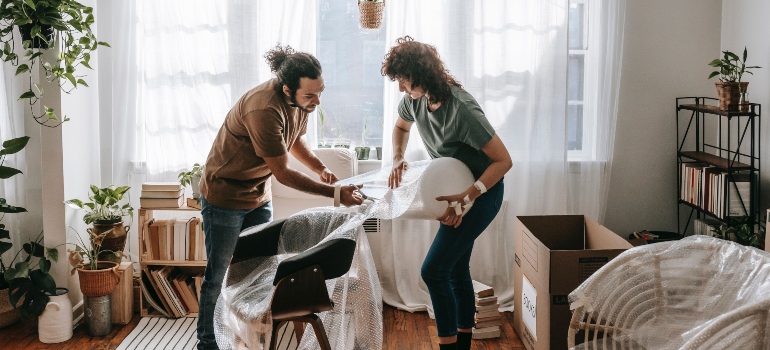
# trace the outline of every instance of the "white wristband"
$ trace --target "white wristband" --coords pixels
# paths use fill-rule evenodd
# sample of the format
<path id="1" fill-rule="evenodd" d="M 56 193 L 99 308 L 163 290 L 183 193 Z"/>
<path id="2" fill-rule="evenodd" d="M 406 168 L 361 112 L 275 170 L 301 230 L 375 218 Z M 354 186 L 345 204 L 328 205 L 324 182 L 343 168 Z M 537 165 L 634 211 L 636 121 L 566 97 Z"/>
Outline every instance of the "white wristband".
<path id="1" fill-rule="evenodd" d="M 334 186 L 334 207 L 338 207 L 341 205 L 340 204 L 341 184 L 338 181 Z"/>
<path id="2" fill-rule="evenodd" d="M 475 187 L 479 190 L 481 194 L 483 194 L 488 191 L 487 190 L 484 184 L 479 180 L 474 183 L 474 187 Z"/>

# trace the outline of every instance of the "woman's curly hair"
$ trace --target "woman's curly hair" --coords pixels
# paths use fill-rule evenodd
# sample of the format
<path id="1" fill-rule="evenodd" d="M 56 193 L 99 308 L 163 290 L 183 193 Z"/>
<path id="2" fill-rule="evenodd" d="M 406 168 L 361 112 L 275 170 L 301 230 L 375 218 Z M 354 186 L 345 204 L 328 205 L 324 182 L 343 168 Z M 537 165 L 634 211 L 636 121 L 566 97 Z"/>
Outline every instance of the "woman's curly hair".
<path id="1" fill-rule="evenodd" d="M 429 103 L 445 102 L 451 94 L 451 85 L 462 86 L 449 72 L 444 66 L 435 47 L 431 45 L 418 42 L 408 35 L 396 40 L 397 45 L 391 48 L 385 56 L 385 60 L 382 65 L 381 74 L 388 77 L 392 81 L 401 78 L 410 80 L 413 87 L 421 87 L 429 97 Z"/>
<path id="2" fill-rule="evenodd" d="M 300 84 L 300 78 L 305 77 L 312 79 L 316 79 L 321 75 L 322 71 L 320 63 L 313 55 L 302 52 L 297 52 L 288 45 L 282 47 L 279 43 L 274 48 L 268 51 L 264 56 L 271 70 L 278 79 L 278 84 L 276 84 L 276 90 L 280 92 L 284 84 L 290 89 L 293 96 Z"/>

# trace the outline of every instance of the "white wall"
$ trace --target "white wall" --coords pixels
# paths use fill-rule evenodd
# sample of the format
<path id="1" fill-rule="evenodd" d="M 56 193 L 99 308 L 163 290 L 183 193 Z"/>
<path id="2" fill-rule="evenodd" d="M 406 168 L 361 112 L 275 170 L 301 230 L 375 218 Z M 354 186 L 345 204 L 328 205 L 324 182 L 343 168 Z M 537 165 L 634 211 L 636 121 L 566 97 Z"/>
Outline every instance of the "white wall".
<path id="1" fill-rule="evenodd" d="M 767 208 L 770 204 L 770 149 L 766 146 L 770 140 L 770 123 L 767 118 L 770 114 L 770 61 L 770 41 L 768 37 L 770 33 L 770 1 L 764 0 L 730 0 L 723 3 L 722 12 L 721 35 L 721 50 L 728 50 L 741 55 L 745 46 L 748 51 L 747 65 L 763 67 L 753 71 L 754 75 L 744 75 L 742 81 L 749 81 L 748 98 L 750 102 L 762 104 L 762 129 L 760 133 L 762 148 L 760 174 L 761 172 L 762 200 L 760 206 L 761 210 L 760 215 L 764 216 Z M 714 52 L 714 59 L 720 52 Z"/>
<path id="2" fill-rule="evenodd" d="M 713 82 L 706 79 L 711 70 L 707 64 L 719 53 L 722 0 L 627 0 L 625 36 L 615 148 L 605 225 L 625 238 L 631 232 L 644 229 L 676 231 L 677 199 L 675 98 L 685 96 L 702 96 L 717 97 Z"/>

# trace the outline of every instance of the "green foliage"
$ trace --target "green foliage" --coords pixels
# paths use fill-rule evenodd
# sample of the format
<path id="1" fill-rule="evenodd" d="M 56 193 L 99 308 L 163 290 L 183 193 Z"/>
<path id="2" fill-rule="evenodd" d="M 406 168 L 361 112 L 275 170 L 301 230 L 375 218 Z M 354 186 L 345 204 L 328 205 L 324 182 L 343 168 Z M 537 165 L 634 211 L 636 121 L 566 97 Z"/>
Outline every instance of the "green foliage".
<path id="1" fill-rule="evenodd" d="M 36 240 L 25 243 L 8 266 L 14 266 L 6 268 L 3 263 L 3 277 L 0 281 L 0 289 L 8 288 L 10 304 L 19 309 L 23 318 L 36 317 L 41 315 L 50 299 L 46 293 L 56 294 L 56 283 L 49 273 L 52 263 L 58 261 L 58 250 L 54 248 L 46 248 L 42 246 L 43 235 L 41 233 Z M 16 260 L 23 251 L 27 255 L 23 260 L 16 262 Z M 18 303 L 23 299 L 22 305 Z"/>
<path id="2" fill-rule="evenodd" d="M 756 66 L 746 66 L 747 53 L 747 49 L 744 48 L 742 59 L 737 55 L 729 51 L 722 51 L 724 57 L 715 59 L 709 63 L 709 65 L 718 69 L 714 71 L 709 75 L 708 80 L 718 75 L 721 82 L 741 82 L 743 74 L 754 74 L 748 69 L 757 69 L 762 67 Z"/>
<path id="3" fill-rule="evenodd" d="M 113 231 L 113 229 L 108 230 L 100 234 L 93 233 L 93 229 L 88 229 L 89 237 L 88 244 L 76 233 L 77 243 L 68 243 L 71 245 L 75 245 L 75 249 L 68 249 L 68 261 L 72 267 L 71 274 L 74 275 L 77 270 L 85 267 L 85 265 L 89 265 L 89 270 L 97 270 L 98 262 L 99 261 L 98 257 L 104 253 L 114 254 L 115 258 L 122 258 L 123 254 L 121 251 L 102 250 L 102 242 L 106 235 Z"/>
<path id="4" fill-rule="evenodd" d="M 195 163 L 190 171 L 182 172 L 179 173 L 178 178 L 181 185 L 184 186 L 191 185 L 193 177 L 202 177 L 203 170 L 205 165 L 200 165 L 199 163 Z"/>
<path id="5" fill-rule="evenodd" d="M 7 156 L 18 152 L 25 148 L 30 138 L 27 136 L 4 141 L 0 150 L 0 178 L 6 179 L 22 172 L 17 169 L 10 167 L 3 166 Z M 8 204 L 5 198 L 0 198 L 0 256 L 14 247 L 10 240 L 10 233 L 1 222 L 6 213 L 19 213 L 28 211 L 24 208 L 15 206 Z M 0 274 L 6 272 L 6 265 L 0 257 Z M 8 286 L 4 279 L 0 279 L 0 290 L 7 288 Z M 13 266 L 13 261 L 7 266 Z"/>
<path id="6" fill-rule="evenodd" d="M 755 230 L 754 225 L 749 224 L 748 217 L 727 217 L 727 224 L 712 228 L 712 233 L 714 237 L 720 238 L 728 240 L 732 240 L 740 244 L 753 247 L 764 250 L 765 240 L 765 228 L 759 226 L 757 230 Z"/>
<path id="7" fill-rule="evenodd" d="M 325 141 L 325 123 L 326 117 L 325 119 L 325 114 L 322 108 L 319 105 L 318 110 L 318 118 L 317 122 L 319 127 L 321 136 L 319 141 L 321 141 L 318 143 L 324 143 Z"/>
<path id="8" fill-rule="evenodd" d="M 77 68 L 81 66 L 90 69 L 91 52 L 102 46 L 110 47 L 106 42 L 98 42 L 91 28 L 95 21 L 92 8 L 73 0 L 1 0 L 0 9 L 0 58 L 16 67 L 16 75 L 26 74 L 30 76 L 29 88 L 19 96 L 19 100 L 29 100 L 30 109 L 35 120 L 41 124 L 52 128 L 70 119 L 65 116 L 63 120 L 58 117 L 53 109 L 45 106 L 41 115 L 37 115 L 33 107 L 43 94 L 43 89 L 38 85 L 32 83 L 31 75 L 36 63 L 45 69 L 45 77 L 48 81 L 57 83 L 65 93 L 69 93 L 79 85 L 88 86 L 82 75 L 77 74 Z M 61 50 L 54 61 L 49 62 L 42 59 L 42 52 L 36 47 L 41 45 L 43 49 L 57 45 Z M 30 38 L 22 40 L 22 54 L 16 50 L 14 36 L 14 27 L 29 34 Z"/>
<path id="9" fill-rule="evenodd" d="M 83 219 L 86 224 L 90 224 L 98 220 L 116 220 L 128 215 L 133 216 L 133 209 L 128 201 L 121 206 L 118 202 L 122 201 L 131 186 L 126 186 L 116 187 L 112 185 L 101 189 L 93 185 L 90 185 L 91 193 L 88 197 L 92 202 L 84 202 L 77 199 L 67 200 L 64 203 L 73 208 L 85 210 L 86 212 Z"/>

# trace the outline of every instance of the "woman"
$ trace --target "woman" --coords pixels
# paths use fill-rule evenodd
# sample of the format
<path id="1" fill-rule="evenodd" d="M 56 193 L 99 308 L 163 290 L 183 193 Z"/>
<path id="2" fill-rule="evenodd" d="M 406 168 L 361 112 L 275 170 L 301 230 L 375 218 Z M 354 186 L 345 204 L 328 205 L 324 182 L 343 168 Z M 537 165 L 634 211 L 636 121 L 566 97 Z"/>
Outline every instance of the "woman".
<path id="1" fill-rule="evenodd" d="M 441 225 L 422 266 L 421 275 L 428 288 L 434 309 L 441 349 L 469 349 L 474 325 L 475 302 L 469 263 L 474 241 L 493 220 L 500 208 L 504 194 L 503 176 L 512 166 L 509 153 L 476 101 L 447 70 L 440 59 L 435 47 L 414 41 L 410 36 L 397 39 L 397 45 L 393 47 L 385 57 L 381 72 L 399 84 L 399 90 L 406 93 L 398 108 L 399 117 L 393 131 L 393 167 L 389 177 L 389 187 L 397 188 L 408 165 L 403 158 L 412 124 L 417 122 L 418 130 L 428 152 L 432 158 L 453 157 L 467 165 L 478 182 L 461 193 L 436 197 L 440 201 L 447 201 L 449 207 L 439 219 Z"/>

